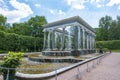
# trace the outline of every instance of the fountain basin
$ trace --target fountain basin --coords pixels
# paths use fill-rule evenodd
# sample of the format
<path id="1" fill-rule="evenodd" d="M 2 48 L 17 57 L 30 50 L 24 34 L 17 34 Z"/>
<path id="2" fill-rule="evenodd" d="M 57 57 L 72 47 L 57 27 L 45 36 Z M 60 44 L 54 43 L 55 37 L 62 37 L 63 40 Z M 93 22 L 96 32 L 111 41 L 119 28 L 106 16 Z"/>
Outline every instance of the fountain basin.
<path id="1" fill-rule="evenodd" d="M 58 63 L 65 63 L 63 62 L 72 63 L 76 63 L 81 61 L 83 61 L 78 59 L 72 58 L 39 58 L 33 57 L 29 57 L 29 60 L 39 62 L 45 62 Z"/>

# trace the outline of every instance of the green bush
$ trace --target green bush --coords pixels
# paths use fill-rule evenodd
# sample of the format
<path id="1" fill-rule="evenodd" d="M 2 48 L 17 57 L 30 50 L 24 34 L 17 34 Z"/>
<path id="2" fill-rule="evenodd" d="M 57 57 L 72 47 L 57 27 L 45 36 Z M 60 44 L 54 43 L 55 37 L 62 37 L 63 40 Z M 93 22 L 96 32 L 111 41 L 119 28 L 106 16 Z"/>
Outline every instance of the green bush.
<path id="1" fill-rule="evenodd" d="M 103 47 L 101 48 L 114 49 L 120 49 L 120 40 L 112 40 L 110 41 L 97 41 L 96 44 L 96 48 Z"/>
<path id="2" fill-rule="evenodd" d="M 7 33 L 0 31 L 0 50 L 5 51 L 26 51 L 24 52 L 34 51 L 34 49 L 35 47 L 36 51 L 38 51 L 42 50 L 43 46 L 43 38 L 37 37 L 26 36 L 20 35 L 13 33 Z"/>
<path id="3" fill-rule="evenodd" d="M 7 56 L 4 56 L 4 59 L 3 62 L 1 64 L 0 67 L 3 67 L 3 69 L 0 69 L 0 73 L 2 73 L 3 75 L 4 80 L 8 79 L 7 80 L 15 80 L 15 73 L 16 73 L 16 69 L 15 68 L 17 68 L 21 64 L 21 61 L 24 54 L 20 52 L 9 52 Z M 12 69 L 9 69 L 9 73 L 8 73 L 8 70 L 7 69 L 4 69 L 4 68 L 12 68 Z M 10 77 L 7 79 L 7 74 L 10 74 L 10 75 L 8 75 Z M 14 68 L 14 69 L 13 68 Z"/>

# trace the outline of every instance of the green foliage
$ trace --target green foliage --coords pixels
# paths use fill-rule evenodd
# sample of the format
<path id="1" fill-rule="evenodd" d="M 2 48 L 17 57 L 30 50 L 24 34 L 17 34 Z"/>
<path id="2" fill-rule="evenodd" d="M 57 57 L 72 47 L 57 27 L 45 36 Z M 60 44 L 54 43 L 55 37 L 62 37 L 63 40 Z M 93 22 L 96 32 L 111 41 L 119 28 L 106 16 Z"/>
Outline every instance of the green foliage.
<path id="1" fill-rule="evenodd" d="M 5 16 L 4 18 L 4 16 L 0 14 L 0 30 L 5 31 L 6 27 L 5 28 L 6 20 L 7 20 Z"/>
<path id="2" fill-rule="evenodd" d="M 114 49 L 116 50 L 112 50 L 112 52 L 120 52 L 120 49 Z"/>
<path id="3" fill-rule="evenodd" d="M 28 21 L 20 23 L 13 23 L 11 27 L 10 24 L 6 23 L 7 19 L 7 18 L 2 15 L 0 15 L 0 50 L 3 51 L 38 51 L 42 50 L 43 46 L 43 25 L 47 23 L 47 21 L 45 17 L 46 16 L 39 16 L 31 17 Z M 34 50 L 35 49 L 37 50 Z"/>
<path id="4" fill-rule="evenodd" d="M 110 41 L 97 41 L 96 43 L 96 47 L 99 48 L 99 47 L 111 49 L 120 49 L 120 40 L 112 40 Z"/>
<path id="5" fill-rule="evenodd" d="M 13 23 L 13 24 L 9 30 L 8 31 L 8 32 L 13 33 L 15 33 L 21 35 L 31 36 L 35 37 L 39 37 L 43 38 L 43 25 L 47 23 L 47 22 L 44 16 L 34 16 L 36 17 L 31 17 L 28 21 L 21 23 Z"/>
<path id="6" fill-rule="evenodd" d="M 112 18 L 111 17 L 106 15 L 106 16 L 101 18 L 99 21 L 99 29 L 96 31 L 98 31 L 97 34 L 98 35 L 97 37 L 98 41 L 99 39 L 102 40 L 109 40 L 109 30 L 111 27 L 112 22 Z"/>
<path id="7" fill-rule="evenodd" d="M 111 20 L 113 19 L 109 16 L 104 16 L 106 17 L 102 17 L 99 21 L 99 28 L 94 29 L 96 30 L 96 39 L 97 41 L 101 41 L 114 40 L 120 40 L 120 16 L 117 17 L 117 20 Z"/>
<path id="8" fill-rule="evenodd" d="M 103 48 L 103 51 L 106 52 L 108 51 L 108 48 Z"/>
<path id="9" fill-rule="evenodd" d="M 29 51 L 34 51 L 35 47 L 37 52 L 38 51 L 42 50 L 43 46 L 43 38 L 37 37 L 26 36 L 20 35 L 13 33 L 7 33 L 0 31 L 0 43 L 1 41 L 0 46 L 0 50 L 9 51 L 26 51 L 24 52 Z"/>
<path id="10" fill-rule="evenodd" d="M 20 64 L 20 62 L 24 54 L 21 52 L 9 52 L 7 56 L 4 56 L 4 61 L 2 66 L 5 67 L 11 68 L 15 68 L 19 66 Z"/>
<path id="11" fill-rule="evenodd" d="M 4 60 L 2 64 L 1 63 L 1 67 L 8 68 L 16 68 L 20 65 L 22 58 L 24 54 L 20 52 L 9 52 L 7 56 L 4 56 Z M 3 74 L 7 73 L 7 70 L 6 69 L 2 69 L 1 72 L 5 73 Z M 15 70 L 10 70 L 10 73 L 15 73 Z"/>

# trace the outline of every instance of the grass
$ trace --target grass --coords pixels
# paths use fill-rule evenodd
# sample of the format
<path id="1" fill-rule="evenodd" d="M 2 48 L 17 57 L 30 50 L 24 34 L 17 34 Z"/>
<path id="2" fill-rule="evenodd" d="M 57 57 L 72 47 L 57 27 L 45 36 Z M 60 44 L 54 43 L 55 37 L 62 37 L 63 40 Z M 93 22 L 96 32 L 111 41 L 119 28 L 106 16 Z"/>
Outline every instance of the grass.
<path id="1" fill-rule="evenodd" d="M 112 50 L 112 52 L 120 52 L 120 49 L 116 49 L 118 50 Z"/>
<path id="2" fill-rule="evenodd" d="M 4 54 L 9 52 L 7 51 L 6 51 L 0 50 L 0 55 L 1 53 Z"/>

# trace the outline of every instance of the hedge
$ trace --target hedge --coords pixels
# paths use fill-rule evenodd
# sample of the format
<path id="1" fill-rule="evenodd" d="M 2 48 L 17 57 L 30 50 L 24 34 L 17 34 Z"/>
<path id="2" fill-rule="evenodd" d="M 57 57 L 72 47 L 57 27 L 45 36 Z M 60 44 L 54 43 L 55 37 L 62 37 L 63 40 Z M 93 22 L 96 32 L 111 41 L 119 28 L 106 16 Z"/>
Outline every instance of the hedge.
<path id="1" fill-rule="evenodd" d="M 120 40 L 113 40 L 109 41 L 97 41 L 96 44 L 96 48 L 100 48 L 100 47 L 104 48 L 113 49 L 120 49 Z"/>
<path id="2" fill-rule="evenodd" d="M 6 33 L 2 31 L 0 31 L 0 50 L 9 51 L 34 51 L 34 47 L 36 50 L 36 51 L 40 51 L 43 47 L 43 38 L 37 37 L 26 36 L 20 35 L 13 33 Z"/>

